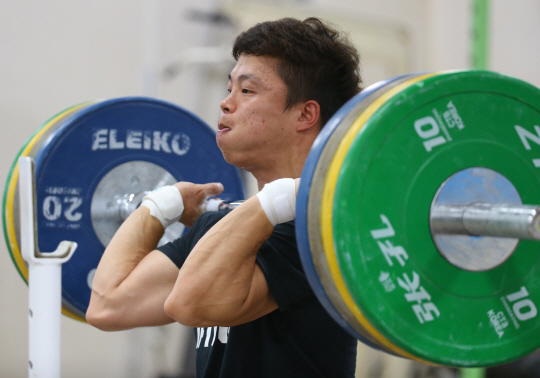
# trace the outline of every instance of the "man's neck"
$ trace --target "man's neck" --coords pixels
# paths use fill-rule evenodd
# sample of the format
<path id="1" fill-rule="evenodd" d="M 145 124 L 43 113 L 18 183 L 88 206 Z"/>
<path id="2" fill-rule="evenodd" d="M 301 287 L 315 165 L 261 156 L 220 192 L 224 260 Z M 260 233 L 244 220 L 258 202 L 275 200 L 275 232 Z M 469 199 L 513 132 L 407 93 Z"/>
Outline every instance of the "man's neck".
<path id="1" fill-rule="evenodd" d="M 300 178 L 302 171 L 307 156 L 307 152 L 305 156 L 292 158 L 280 163 L 276 163 L 269 167 L 260 167 L 250 170 L 257 181 L 258 186 L 258 190 L 261 190 L 265 184 L 281 178 Z"/>
<path id="2" fill-rule="evenodd" d="M 312 145 L 319 131 L 313 131 L 311 137 L 305 138 L 299 143 L 294 144 L 294 147 L 290 147 L 287 153 L 280 154 L 272 159 L 268 159 L 263 163 L 255 167 L 251 167 L 247 170 L 252 173 L 257 181 L 259 191 L 263 188 L 265 184 L 281 178 L 300 178 L 303 168 Z"/>

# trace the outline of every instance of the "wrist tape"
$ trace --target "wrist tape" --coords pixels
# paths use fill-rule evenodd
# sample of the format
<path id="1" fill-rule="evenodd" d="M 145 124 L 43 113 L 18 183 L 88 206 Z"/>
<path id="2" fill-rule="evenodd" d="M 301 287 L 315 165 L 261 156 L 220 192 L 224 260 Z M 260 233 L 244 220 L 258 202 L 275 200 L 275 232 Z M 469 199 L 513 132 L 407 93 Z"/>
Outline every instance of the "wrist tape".
<path id="1" fill-rule="evenodd" d="M 166 228 L 179 220 L 183 214 L 184 208 L 183 200 L 180 191 L 174 186 L 164 186 L 150 193 L 144 197 L 141 206 L 145 206 L 150 210 L 150 214 L 159 220 L 165 229 Z"/>
<path id="2" fill-rule="evenodd" d="M 279 223 L 289 222 L 295 218 L 296 202 L 296 195 L 295 180 L 291 178 L 282 178 L 284 179 L 279 179 L 265 185 L 261 191 L 257 195 L 262 207 L 270 222 L 274 226 Z"/>

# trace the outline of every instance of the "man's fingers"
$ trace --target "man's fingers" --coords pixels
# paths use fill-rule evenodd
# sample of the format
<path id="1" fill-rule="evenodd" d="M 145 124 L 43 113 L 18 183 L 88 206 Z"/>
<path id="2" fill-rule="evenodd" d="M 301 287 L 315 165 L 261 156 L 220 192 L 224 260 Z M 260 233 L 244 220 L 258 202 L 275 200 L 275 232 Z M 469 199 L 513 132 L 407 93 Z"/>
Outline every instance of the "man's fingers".
<path id="1" fill-rule="evenodd" d="M 203 189 L 209 198 L 210 197 L 215 196 L 223 192 L 224 188 L 222 184 L 220 183 L 209 183 L 203 185 Z"/>

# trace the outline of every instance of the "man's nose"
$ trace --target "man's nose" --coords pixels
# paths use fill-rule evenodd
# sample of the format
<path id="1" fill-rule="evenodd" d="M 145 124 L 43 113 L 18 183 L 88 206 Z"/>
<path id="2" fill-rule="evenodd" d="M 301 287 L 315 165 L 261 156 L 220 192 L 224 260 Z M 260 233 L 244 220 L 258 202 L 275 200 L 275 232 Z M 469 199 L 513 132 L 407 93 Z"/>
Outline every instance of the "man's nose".
<path id="1" fill-rule="evenodd" d="M 235 111 L 235 108 L 232 96 L 232 93 L 230 93 L 221 101 L 220 106 L 223 113 L 231 113 Z"/>

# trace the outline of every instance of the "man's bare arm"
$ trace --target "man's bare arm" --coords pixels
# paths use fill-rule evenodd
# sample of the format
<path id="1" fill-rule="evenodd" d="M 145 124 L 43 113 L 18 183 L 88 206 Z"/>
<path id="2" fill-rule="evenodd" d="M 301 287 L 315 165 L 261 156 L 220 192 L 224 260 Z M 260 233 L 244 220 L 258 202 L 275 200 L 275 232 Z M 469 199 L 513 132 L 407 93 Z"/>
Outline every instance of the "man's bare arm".
<path id="1" fill-rule="evenodd" d="M 119 330 L 142 326 L 161 325 L 175 321 L 164 312 L 164 304 L 173 287 L 179 270 L 170 259 L 155 249 L 164 232 L 164 228 L 158 219 L 154 218 L 146 207 L 141 206 L 129 216 L 119 229 L 107 247 L 98 267 L 94 278 L 90 303 L 86 316 L 89 323 L 103 330 Z M 181 191 L 184 203 L 184 213 L 180 221 L 191 227 L 202 211 L 200 205 L 206 198 L 220 193 L 223 189 L 220 184 L 211 184 L 199 185 L 188 183 L 179 183 L 175 186 Z"/>
<path id="2" fill-rule="evenodd" d="M 178 269 L 168 258 L 158 251 L 154 251 L 164 232 L 164 228 L 158 220 L 150 215 L 150 211 L 144 207 L 140 207 L 132 213 L 120 227 L 107 247 L 97 269 L 93 282 L 90 302 L 86 315 L 86 320 L 91 324 L 103 330 L 118 330 L 136 327 L 136 326 L 165 324 L 173 321 L 160 309 L 160 300 L 165 300 L 169 293 L 176 278 Z"/>
<path id="3" fill-rule="evenodd" d="M 265 278 L 255 259 L 258 250 L 262 243 L 270 237 L 273 231 L 273 227 L 263 210 L 257 197 L 252 197 L 221 220 L 205 234 L 195 247 L 181 269 L 173 289 L 165 304 L 166 313 L 178 322 L 190 326 L 233 326 L 254 320 L 278 308 L 277 304 L 269 292 Z"/>

